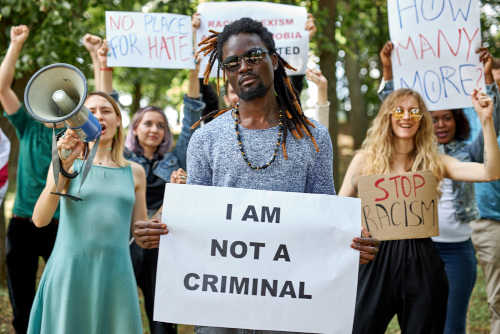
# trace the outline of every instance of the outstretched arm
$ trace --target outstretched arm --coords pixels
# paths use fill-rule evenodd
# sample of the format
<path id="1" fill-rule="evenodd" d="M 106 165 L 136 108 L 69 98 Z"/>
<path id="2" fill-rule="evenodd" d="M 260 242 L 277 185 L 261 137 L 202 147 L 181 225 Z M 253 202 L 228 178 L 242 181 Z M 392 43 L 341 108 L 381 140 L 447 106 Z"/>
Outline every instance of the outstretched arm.
<path id="1" fill-rule="evenodd" d="M 5 111 L 9 115 L 14 114 L 20 107 L 20 102 L 17 96 L 11 87 L 13 81 L 15 70 L 15 66 L 21 50 L 24 43 L 28 37 L 29 33 L 28 27 L 24 25 L 12 27 L 10 33 L 11 43 L 8 49 L 5 57 L 0 66 L 0 101 Z"/>
<path id="2" fill-rule="evenodd" d="M 471 95 L 474 108 L 482 125 L 484 140 L 484 164 L 469 162 L 461 162 L 447 155 L 441 156 L 445 169 L 445 177 L 458 181 L 475 182 L 489 182 L 500 178 L 500 150 L 498 144 L 493 122 L 493 100 L 485 93 L 475 90 Z"/>

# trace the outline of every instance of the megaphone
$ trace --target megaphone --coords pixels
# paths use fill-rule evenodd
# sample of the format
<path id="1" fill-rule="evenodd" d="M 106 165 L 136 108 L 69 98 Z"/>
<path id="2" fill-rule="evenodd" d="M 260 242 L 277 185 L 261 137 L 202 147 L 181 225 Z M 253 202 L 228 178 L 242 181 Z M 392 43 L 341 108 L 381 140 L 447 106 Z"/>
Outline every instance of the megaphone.
<path id="1" fill-rule="evenodd" d="M 88 91 L 87 80 L 81 71 L 72 65 L 61 63 L 46 66 L 35 73 L 28 83 L 24 93 L 25 108 L 30 115 L 37 120 L 46 123 L 57 123 L 64 122 L 66 126 L 76 131 L 80 139 L 85 142 L 93 141 L 99 137 L 101 132 L 101 125 L 84 104 Z M 69 150 L 61 150 L 61 158 L 66 159 L 72 151 Z"/>

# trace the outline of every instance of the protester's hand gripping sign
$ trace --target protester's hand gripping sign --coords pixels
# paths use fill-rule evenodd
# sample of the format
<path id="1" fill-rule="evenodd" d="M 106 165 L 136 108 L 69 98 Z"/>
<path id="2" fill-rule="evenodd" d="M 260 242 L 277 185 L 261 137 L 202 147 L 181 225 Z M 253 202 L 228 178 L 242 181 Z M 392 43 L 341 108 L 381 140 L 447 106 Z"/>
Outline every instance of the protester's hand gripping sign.
<path id="1" fill-rule="evenodd" d="M 410 88 L 417 91 L 422 95 L 429 110 L 447 110 L 472 106 L 470 95 L 474 88 L 481 88 L 485 90 L 483 65 L 479 60 L 479 55 L 474 52 L 481 46 L 480 20 L 479 15 L 479 2 L 470 0 L 445 1 L 388 0 L 388 11 L 390 36 L 394 46 L 392 53 L 392 65 L 395 89 L 404 88 Z"/>
<path id="2" fill-rule="evenodd" d="M 116 67 L 168 68 L 177 69 L 195 69 L 193 54 L 193 40 L 190 16 L 165 13 L 116 12 L 106 10 L 106 37 L 109 42 L 108 66 Z"/>
<path id="3" fill-rule="evenodd" d="M 221 32 L 225 25 L 244 17 L 249 17 L 261 22 L 273 35 L 277 51 L 291 66 L 297 69 L 297 72 L 287 70 L 287 74 L 305 74 L 307 63 L 309 47 L 309 33 L 305 30 L 305 26 L 307 18 L 307 10 L 303 7 L 295 6 L 253 1 L 233 1 L 229 2 L 205 2 L 198 5 L 197 10 L 200 14 L 201 25 L 196 34 L 197 45 L 203 39 L 211 34 L 209 30 Z M 200 70 L 199 77 L 203 77 L 203 74 L 208 63 L 208 57 L 203 57 Z M 216 72 L 218 64 L 216 60 L 211 75 L 212 77 L 216 77 Z"/>
<path id="4" fill-rule="evenodd" d="M 359 192 L 362 204 L 361 215 L 362 225 L 376 238 L 380 240 L 397 240 L 402 239 L 425 238 L 439 235 L 437 208 L 436 177 L 432 172 L 417 172 L 413 173 L 361 176 L 358 180 Z"/>
<path id="5" fill-rule="evenodd" d="M 229 188 L 166 184 L 162 218 L 170 233 L 161 237 L 158 264 L 154 319 L 165 322 L 235 328 L 323 333 L 351 333 L 356 293 L 359 252 L 349 248 L 353 237 L 360 236 L 360 199 L 327 195 L 264 191 Z"/>

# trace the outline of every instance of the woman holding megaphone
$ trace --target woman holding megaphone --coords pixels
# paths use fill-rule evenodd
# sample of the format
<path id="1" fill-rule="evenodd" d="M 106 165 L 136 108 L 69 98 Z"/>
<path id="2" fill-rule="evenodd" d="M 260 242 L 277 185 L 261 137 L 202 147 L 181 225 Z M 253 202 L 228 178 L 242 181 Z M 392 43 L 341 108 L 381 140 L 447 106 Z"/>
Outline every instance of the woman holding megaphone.
<path id="1" fill-rule="evenodd" d="M 92 92 L 88 96 L 84 104 L 98 120 L 102 128 L 100 139 L 94 160 L 80 193 L 81 203 L 51 193 L 57 192 L 51 165 L 46 186 L 38 200 L 33 213 L 33 221 L 37 227 L 48 225 L 59 203 L 61 207 L 61 216 L 58 233 L 53 252 L 47 264 L 32 307 L 28 333 L 142 333 L 142 323 L 135 280 L 129 253 L 128 240 L 131 222 L 147 219 L 145 194 L 146 190 L 146 179 L 144 169 L 137 163 L 128 161 L 123 157 L 124 134 L 119 107 L 109 95 L 101 92 Z M 82 156 L 86 146 L 71 128 L 58 140 L 57 145 L 60 157 L 63 149 L 71 151 L 67 159 L 61 159 L 61 167 L 57 187 L 62 193 L 73 195 L 79 190 L 82 174 L 71 179 L 73 171 L 80 171 L 84 162 Z"/>

